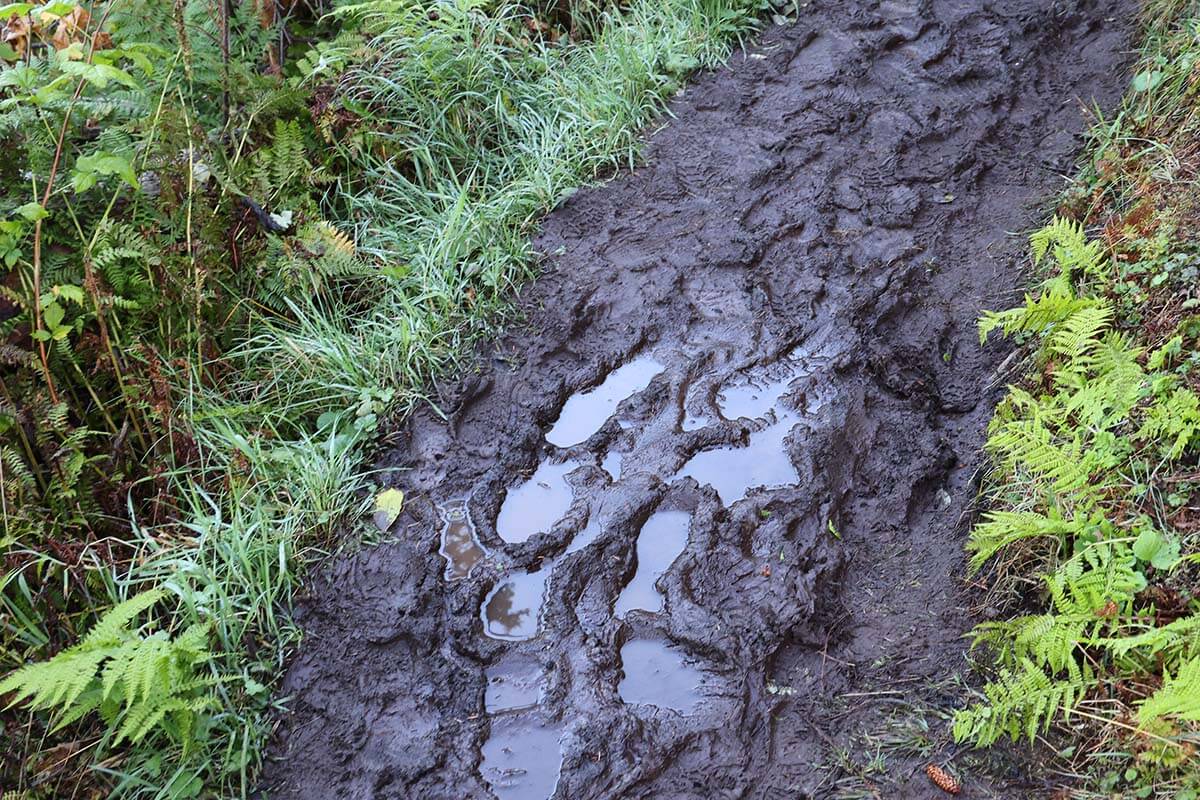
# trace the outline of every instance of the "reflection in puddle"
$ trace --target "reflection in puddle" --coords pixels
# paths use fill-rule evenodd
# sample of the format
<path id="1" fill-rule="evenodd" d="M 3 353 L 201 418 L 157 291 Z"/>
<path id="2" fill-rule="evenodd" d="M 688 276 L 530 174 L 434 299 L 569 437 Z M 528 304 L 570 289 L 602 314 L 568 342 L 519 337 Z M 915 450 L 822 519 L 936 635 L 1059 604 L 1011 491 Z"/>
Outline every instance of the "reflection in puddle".
<path id="1" fill-rule="evenodd" d="M 644 389 L 656 375 L 663 371 L 663 365 L 647 355 L 637 358 L 610 373 L 600 385 L 591 390 L 573 395 L 567 400 L 557 420 L 546 436 L 547 441 L 560 447 L 568 447 L 584 441 L 603 425 L 621 401 Z"/>
<path id="2" fill-rule="evenodd" d="M 650 517 L 639 532 L 637 542 L 636 573 L 617 599 L 614 612 L 617 617 L 624 617 L 627 612 L 634 609 L 642 609 L 657 613 L 663 609 L 663 597 L 655 587 L 655 581 L 669 568 L 685 547 L 688 539 L 690 516 L 682 511 L 657 512 Z"/>
<path id="3" fill-rule="evenodd" d="M 559 741 L 561 733 L 560 728 L 542 723 L 529 714 L 500 715 L 492 719 L 490 736 L 482 748 L 481 773 L 499 800 L 547 800 L 556 790 L 562 760 Z"/>
<path id="4" fill-rule="evenodd" d="M 481 614 L 486 634 L 492 638 L 515 641 L 531 639 L 537 635 L 541 610 L 544 600 L 546 580 L 553 565 L 548 565 L 535 572 L 513 574 L 495 587 L 484 601 Z"/>
<path id="5" fill-rule="evenodd" d="M 444 573 L 446 580 L 455 580 L 467 577 L 473 568 L 485 556 L 485 551 L 478 539 L 465 500 L 457 500 L 446 504 L 441 510 L 445 524 L 442 531 L 439 553 L 446 559 L 447 565 Z"/>
<path id="6" fill-rule="evenodd" d="M 496 531 L 501 538 L 510 543 L 524 542 L 534 534 L 547 531 L 568 512 L 573 499 L 573 492 L 565 479 L 566 475 L 578 466 L 574 461 L 568 461 L 561 464 L 543 462 L 528 480 L 507 492 L 496 521 Z"/>
<path id="7" fill-rule="evenodd" d="M 702 698 L 699 690 L 703 680 L 703 673 L 685 663 L 681 654 L 660 641 L 644 639 L 635 639 L 626 643 L 620 650 L 623 677 L 618 687 L 619 694 L 626 703 L 634 705 L 648 705 L 673 709 L 684 714 L 691 713 Z"/>
<path id="8" fill-rule="evenodd" d="M 486 671 L 487 682 L 485 696 L 485 710 L 490 713 L 531 708 L 538 703 L 542 671 L 540 666 L 533 661 L 517 658 L 506 658 Z"/>

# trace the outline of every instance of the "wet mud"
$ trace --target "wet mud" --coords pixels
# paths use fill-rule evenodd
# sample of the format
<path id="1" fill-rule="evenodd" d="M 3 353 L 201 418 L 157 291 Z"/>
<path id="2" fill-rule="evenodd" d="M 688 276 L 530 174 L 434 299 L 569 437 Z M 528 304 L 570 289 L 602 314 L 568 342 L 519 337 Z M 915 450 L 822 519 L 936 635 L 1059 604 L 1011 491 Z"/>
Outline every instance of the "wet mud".
<path id="1" fill-rule="evenodd" d="M 726 68 L 699 78 L 671 105 L 675 119 L 649 137 L 644 167 L 574 195 L 547 219 L 536 244 L 546 255 L 543 275 L 520 296 L 527 320 L 479 355 L 477 371 L 440 389 L 445 417 L 422 411 L 406 422 L 384 464 L 410 499 L 388 543 L 335 562 L 316 575 L 298 616 L 306 635 L 285 682 L 291 699 L 261 789 L 271 798 L 499 798 L 503 800 L 622 798 L 795 798 L 836 796 L 824 763 L 886 711 L 869 699 L 914 694 L 961 668 L 969 598 L 957 582 L 983 430 L 997 396 L 993 373 L 1003 353 L 978 347 L 974 323 L 981 309 L 1007 302 L 1021 281 L 1021 237 L 1074 159 L 1088 102 L 1111 107 L 1124 84 L 1124 50 L 1134 4 L 1120 0 L 815 0 L 792 27 L 771 29 Z M 923 776 L 897 769 L 881 797 L 932 797 Z M 1010 785 L 969 786 L 964 796 L 1031 796 L 1037 781 L 1015 771 Z"/>

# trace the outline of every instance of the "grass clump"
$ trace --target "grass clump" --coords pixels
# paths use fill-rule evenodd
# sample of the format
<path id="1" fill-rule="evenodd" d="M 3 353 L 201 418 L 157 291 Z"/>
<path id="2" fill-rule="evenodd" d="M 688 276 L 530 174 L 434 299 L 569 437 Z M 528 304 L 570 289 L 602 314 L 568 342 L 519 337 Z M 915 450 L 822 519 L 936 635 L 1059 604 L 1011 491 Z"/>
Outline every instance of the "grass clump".
<path id="1" fill-rule="evenodd" d="M 1144 12 L 1148 36 L 1128 97 L 1115 118 L 1099 122 L 1093 134 L 1090 161 L 1071 188 L 1053 223 L 1032 237 L 1034 261 L 1049 275 L 1020 307 L 983 316 L 981 338 L 996 330 L 1025 343 L 1030 369 L 996 410 L 986 446 L 993 460 L 987 513 L 970 535 L 971 570 L 987 570 L 992 606 L 1009 610 L 1010 617 L 977 625 L 973 636 L 993 657 L 997 667 L 980 701 L 955 715 L 954 736 L 983 746 L 1004 738 L 1035 740 L 1052 729 L 1067 740 L 1059 767 L 1064 797 L 1196 797 L 1200 789 L 1195 753 L 1200 743 L 1200 354 L 1200 301 L 1195 292 L 1200 243 L 1194 222 L 1200 201 L 1196 178 L 1200 171 L 1200 9 L 1193 1 L 1152 2 Z"/>
<path id="2" fill-rule="evenodd" d="M 96 793 L 119 797 L 249 796 L 268 728 L 271 694 L 295 634 L 286 613 L 303 567 L 366 509 L 372 484 L 364 463 L 384 418 L 407 410 L 500 318 L 514 287 L 536 268 L 528 240 L 539 217 L 577 186 L 634 161 L 638 130 L 662 110 L 689 70 L 717 63 L 771 4 L 757 0 L 645 0 L 624 5 L 578 0 L 519 6 L 505 2 L 384 0 L 316 6 L 273 4 L 290 14 L 260 19 L 252 5 L 108 0 L 84 6 L 20 4 L 4 6 L 0 56 L 0 138 L 17 157 L 0 165 L 0 336 L 0 453 L 5 551 L 0 665 L 7 669 L 1 783 L 23 799 Z"/>

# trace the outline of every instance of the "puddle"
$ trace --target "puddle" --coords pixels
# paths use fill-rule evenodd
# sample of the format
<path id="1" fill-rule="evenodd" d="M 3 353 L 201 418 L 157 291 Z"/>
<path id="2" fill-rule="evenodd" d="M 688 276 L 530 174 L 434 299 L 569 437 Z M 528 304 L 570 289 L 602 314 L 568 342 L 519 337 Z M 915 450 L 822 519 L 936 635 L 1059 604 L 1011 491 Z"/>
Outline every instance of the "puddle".
<path id="1" fill-rule="evenodd" d="M 621 401 L 644 389 L 665 367 L 647 354 L 633 360 L 610 373 L 601 384 L 593 389 L 572 395 L 564 405 L 557 420 L 546 436 L 547 441 L 559 447 L 568 447 L 584 441 L 603 425 L 612 414 Z"/>
<path id="2" fill-rule="evenodd" d="M 535 662 L 525 659 L 505 659 L 486 670 L 485 710 L 490 714 L 501 712 L 531 708 L 538 703 L 542 673 L 541 667 Z"/>
<path id="3" fill-rule="evenodd" d="M 498 800 L 547 800 L 554 792 L 557 786 L 562 758 L 560 747 L 561 728 L 542 723 L 528 714 L 501 715 L 491 720 L 491 734 L 482 748 L 481 774 L 490 785 Z"/>
<path id="4" fill-rule="evenodd" d="M 790 385 L 798 376 L 793 375 L 780 380 L 757 382 L 753 381 L 722 388 L 717 396 L 717 405 L 723 417 L 731 421 L 742 418 L 751 419 L 763 419 L 771 412 L 779 407 L 781 398 L 785 395 Z"/>
<path id="5" fill-rule="evenodd" d="M 751 433 L 747 447 L 729 447 L 699 452 L 681 468 L 675 477 L 693 477 L 698 483 L 711 485 L 717 492 L 725 506 L 729 506 L 744 498 L 750 489 L 755 487 L 776 488 L 796 484 L 798 476 L 786 452 L 785 439 L 798 420 L 796 415 L 784 412 L 779 420 L 762 430 Z"/>
<path id="6" fill-rule="evenodd" d="M 499 583 L 488 595 L 484 601 L 481 612 L 485 633 L 491 638 L 513 641 L 529 640 L 538 634 L 541 609 L 544 601 L 546 580 L 553 566 L 548 564 L 538 571 L 512 574 Z"/>
<path id="7" fill-rule="evenodd" d="M 785 441 L 791 429 L 799 419 L 799 415 L 784 406 L 781 401 L 799 375 L 792 374 L 780 379 L 753 379 L 722 388 L 717 395 L 717 406 L 723 418 L 729 421 L 744 419 L 769 421 L 767 427 L 751 433 L 746 447 L 727 447 L 696 453 L 679 471 L 675 477 L 693 477 L 698 483 L 711 485 L 718 493 L 724 505 L 729 506 L 744 498 L 751 488 L 775 488 L 795 484 L 798 476 L 786 452 Z"/>
<path id="8" fill-rule="evenodd" d="M 573 491 L 564 478 L 579 465 L 571 460 L 560 464 L 543 462 L 528 480 L 507 492 L 496 521 L 496 531 L 503 540 L 510 543 L 524 542 L 535 534 L 547 531 L 568 512 L 573 499 Z"/>
<path id="9" fill-rule="evenodd" d="M 688 540 L 690 515 L 679 510 L 654 513 L 642 527 L 637 540 L 637 558 L 635 574 L 616 600 L 614 612 L 617 617 L 624 617 L 627 612 L 636 609 L 641 609 L 656 613 L 662 611 L 664 598 L 654 585 L 657 580 L 671 565 L 684 549 Z"/>
<path id="10" fill-rule="evenodd" d="M 619 480 L 622 472 L 622 453 L 611 451 L 606 454 L 601 462 L 601 468 L 605 470 L 610 476 L 613 481 Z"/>
<path id="11" fill-rule="evenodd" d="M 686 663 L 681 653 L 660 641 L 634 638 L 621 648 L 622 678 L 617 689 L 624 702 L 633 705 L 650 705 L 689 714 L 703 698 L 699 690 L 703 680 L 703 673 Z"/>
<path id="12" fill-rule="evenodd" d="M 444 573 L 446 580 L 458 580 L 466 577 L 486 553 L 477 536 L 465 500 L 448 502 L 441 510 L 445 524 L 442 531 L 439 553 L 446 559 L 447 565 Z"/>

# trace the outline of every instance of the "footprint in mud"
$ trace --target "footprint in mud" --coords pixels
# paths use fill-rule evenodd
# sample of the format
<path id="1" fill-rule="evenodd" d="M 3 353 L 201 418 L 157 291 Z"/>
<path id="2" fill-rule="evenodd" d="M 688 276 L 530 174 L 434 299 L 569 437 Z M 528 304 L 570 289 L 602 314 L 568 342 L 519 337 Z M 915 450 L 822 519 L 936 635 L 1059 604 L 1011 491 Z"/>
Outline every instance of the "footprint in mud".
<path id="1" fill-rule="evenodd" d="M 546 582 L 554 565 L 550 564 L 535 572 L 515 573 L 497 585 L 488 595 L 483 603 L 482 616 L 485 633 L 492 638 L 513 641 L 533 639 L 538 633 L 540 617 L 546 590 Z"/>
<path id="2" fill-rule="evenodd" d="M 624 703 L 635 706 L 651 706 L 688 715 L 694 713 L 706 696 L 700 691 L 704 681 L 704 673 L 688 664 L 677 650 L 658 640 L 634 639 L 623 644 L 620 653 L 622 677 L 617 690 Z"/>
<path id="3" fill-rule="evenodd" d="M 482 756 L 481 773 L 498 800 L 544 800 L 554 794 L 559 779 L 562 757 L 560 746 L 562 727 L 542 722 L 535 711 L 494 715 L 491 720 L 491 734 L 481 749 Z"/>
<path id="4" fill-rule="evenodd" d="M 490 715 L 506 711 L 523 710 L 534 707 L 538 702 L 543 671 L 537 663 L 518 655 L 504 658 L 499 662 L 486 670 L 485 709 Z"/>
<path id="5" fill-rule="evenodd" d="M 745 497 L 750 490 L 756 488 L 775 488 L 795 484 L 799 477 L 787 453 L 786 439 L 801 416 L 781 402 L 789 387 L 801 376 L 793 374 L 776 380 L 752 379 L 721 389 L 717 396 L 717 407 L 722 418 L 730 422 L 743 419 L 767 425 L 750 433 L 748 444 L 742 447 L 726 447 L 698 452 L 687 461 L 676 474 L 675 478 L 692 477 L 702 485 L 712 485 L 727 508 Z"/>
<path id="6" fill-rule="evenodd" d="M 478 538 L 465 500 L 455 500 L 442 507 L 442 516 L 444 521 L 439 552 L 445 559 L 447 563 L 444 575 L 447 582 L 467 578 L 475 566 L 487 553 Z"/>
<path id="7" fill-rule="evenodd" d="M 559 447 L 569 447 L 584 441 L 599 429 L 621 402 L 646 388 L 652 379 L 666 368 L 649 355 L 643 355 L 612 371 L 598 387 L 572 395 L 565 403 L 556 422 L 546 436 L 547 441 Z"/>
<path id="8" fill-rule="evenodd" d="M 497 534 L 505 541 L 511 544 L 521 543 L 538 533 L 549 531 L 568 511 L 573 500 L 573 491 L 566 481 L 566 475 L 579 466 L 575 461 L 566 461 L 562 463 L 542 462 L 530 478 L 508 492 L 501 506 L 495 525 Z"/>
<path id="9" fill-rule="evenodd" d="M 615 617 L 622 618 L 631 610 L 639 609 L 655 613 L 662 611 L 664 598 L 655 585 L 657 580 L 671 565 L 686 547 L 689 531 L 690 514 L 678 511 L 656 512 L 642 527 L 638 535 L 636 549 L 636 572 L 616 600 L 614 611 Z"/>

